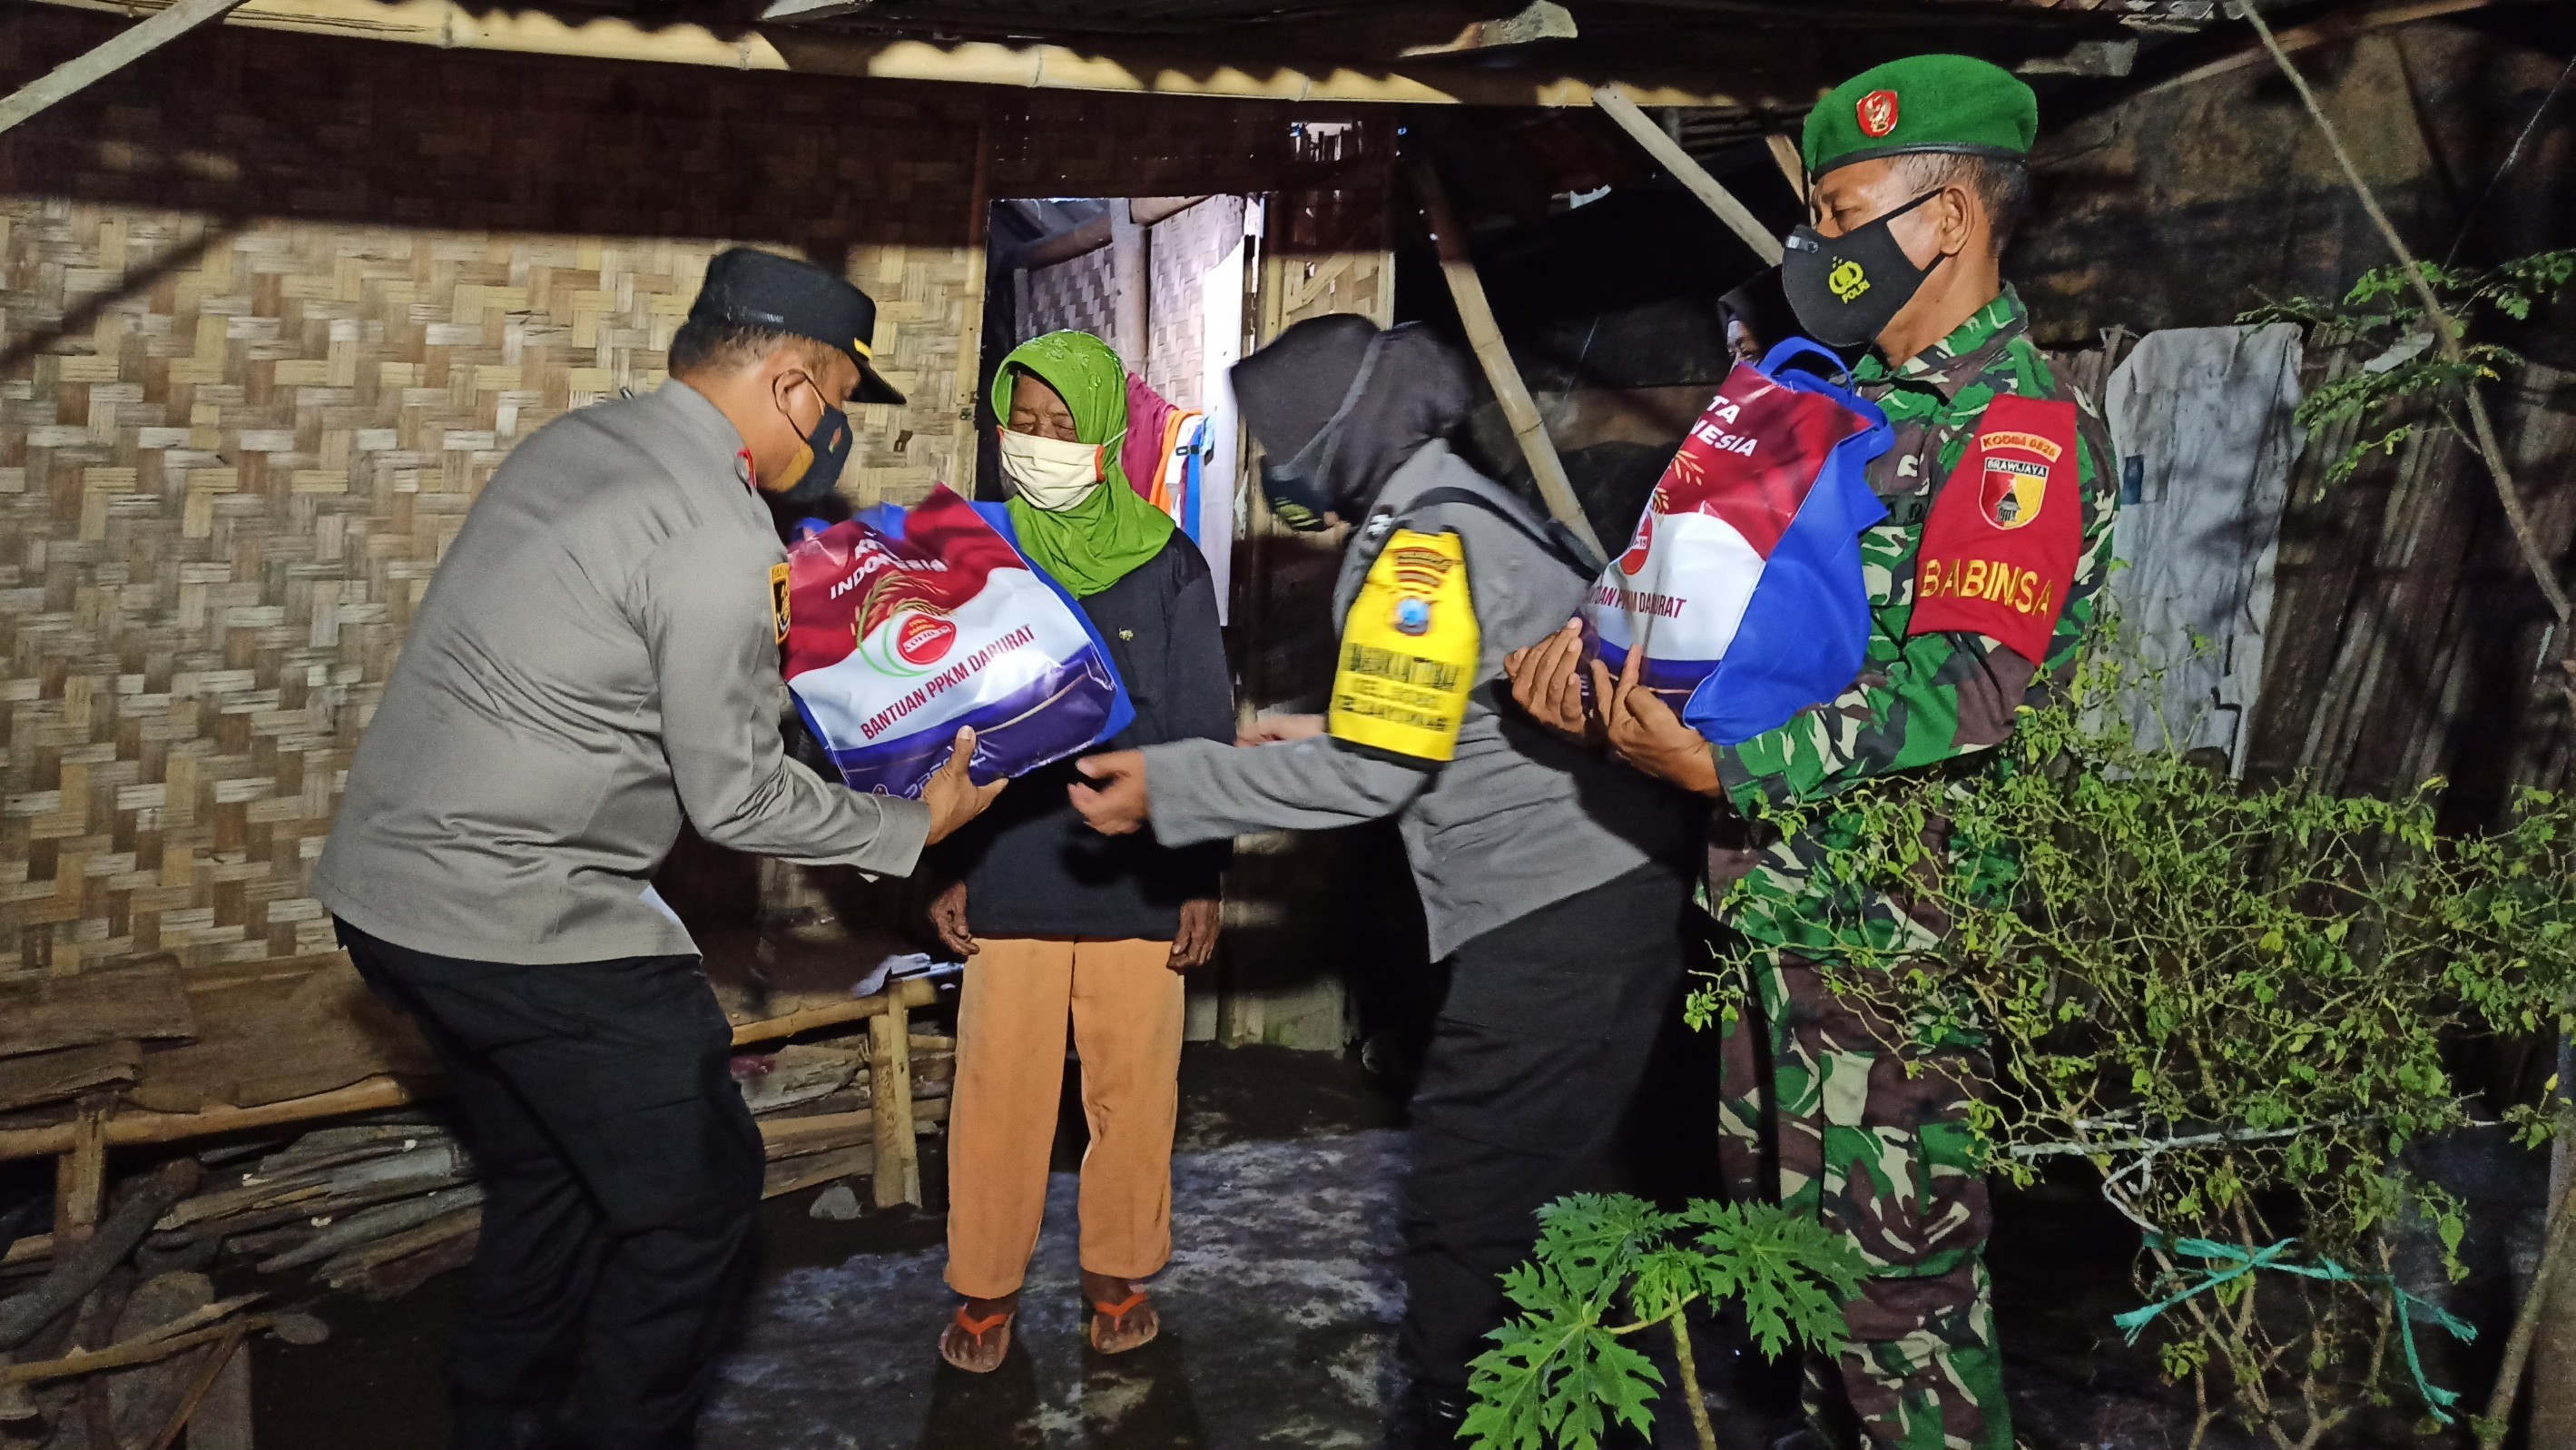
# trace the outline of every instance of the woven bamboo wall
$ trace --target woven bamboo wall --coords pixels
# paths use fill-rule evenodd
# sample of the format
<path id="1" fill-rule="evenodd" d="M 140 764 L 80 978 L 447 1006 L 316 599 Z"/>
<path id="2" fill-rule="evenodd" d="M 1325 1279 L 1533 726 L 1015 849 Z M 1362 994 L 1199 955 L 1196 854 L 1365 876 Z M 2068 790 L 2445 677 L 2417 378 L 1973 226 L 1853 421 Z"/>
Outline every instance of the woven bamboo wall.
<path id="1" fill-rule="evenodd" d="M 1208 190 L 1315 172 L 1276 106 L 1119 107 L 1114 102 L 517 57 L 424 54 L 407 48 L 220 30 L 192 37 L 0 139 L 0 860 L 0 974 L 55 973 L 166 950 L 201 977 L 291 971 L 330 949 L 328 922 L 305 885 L 345 768 L 428 576 L 478 490 L 515 441 L 586 400 L 659 381 L 663 350 L 710 256 L 736 238 L 842 266 L 880 301 L 877 348 L 909 406 L 855 410 L 859 443 L 843 489 L 860 500 L 911 498 L 955 467 L 981 303 L 979 193 Z M 116 23 L 20 7 L 0 17 L 0 72 L 33 75 L 93 43 Z"/>
<path id="2" fill-rule="evenodd" d="M 1241 197 L 1211 197 L 1158 223 L 1151 230 L 1149 319 L 1152 342 L 1140 371 L 1159 394 L 1181 407 L 1205 407 L 1205 275 L 1232 252 L 1244 236 L 1245 203 Z"/>
<path id="3" fill-rule="evenodd" d="M 1016 328 L 1019 342 L 1056 330 L 1086 331 L 1107 340 L 1116 336 L 1116 290 L 1113 263 L 1114 248 L 1102 247 L 1072 259 L 1026 272 L 1026 309 Z"/>
<path id="4" fill-rule="evenodd" d="M 717 243 L 370 231 L 286 224 L 236 230 L 199 216 L 15 199 L 0 207 L 11 343 L 52 333 L 0 395 L 0 623 L 9 643 L 7 807 L 0 843 L 15 882 L 8 922 L 21 969 L 71 971 L 85 960 L 169 949 L 192 965 L 329 951 L 329 924 L 303 884 L 333 807 L 334 786 L 386 676 L 410 612 L 475 494 L 514 443 L 571 407 L 659 382 L 663 351 Z M 911 497 L 947 468 L 964 261 L 949 249 L 860 248 L 853 271 L 885 304 L 878 341 L 912 407 L 864 408 L 848 491 L 863 498 Z"/>

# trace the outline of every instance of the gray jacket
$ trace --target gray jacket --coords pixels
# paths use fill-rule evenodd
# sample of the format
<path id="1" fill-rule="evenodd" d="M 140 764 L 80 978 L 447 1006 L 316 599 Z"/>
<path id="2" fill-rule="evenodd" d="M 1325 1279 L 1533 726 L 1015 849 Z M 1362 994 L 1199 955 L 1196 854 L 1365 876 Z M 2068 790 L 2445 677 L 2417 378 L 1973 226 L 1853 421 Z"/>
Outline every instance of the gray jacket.
<path id="1" fill-rule="evenodd" d="M 1619 762 L 1560 740 L 1527 720 L 1510 703 L 1500 661 L 1507 652 L 1540 641 L 1574 615 L 1588 584 L 1526 533 L 1476 505 L 1445 501 L 1408 512 L 1408 502 L 1432 487 L 1459 487 L 1492 499 L 1532 529 L 1543 527 L 1524 505 L 1436 441 L 1424 446 L 1389 477 L 1366 524 L 1347 552 L 1334 592 L 1335 619 L 1347 612 L 1394 521 L 1421 532 L 1455 531 L 1461 538 L 1481 643 L 1479 675 L 1452 762 L 1432 769 L 1399 764 L 1352 750 L 1327 737 L 1243 748 L 1192 739 L 1144 750 L 1152 827 L 1159 841 L 1174 846 L 1270 829 L 1324 829 L 1397 814 L 1428 920 L 1431 950 L 1436 957 L 1521 916 L 1654 862 L 1684 863 L 1693 847 L 1694 804 Z"/>
<path id="2" fill-rule="evenodd" d="M 786 557 L 767 509 L 746 485 L 737 430 L 706 397 L 675 381 L 647 396 L 586 408 L 540 429 L 497 470 L 439 565 L 351 767 L 342 803 L 314 878 L 315 894 L 340 918 L 383 941 L 441 956 L 529 964 L 695 953 L 693 940 L 648 884 L 687 819 L 710 843 L 746 852 L 897 874 L 910 871 L 928 832 L 928 809 L 914 801 L 859 795 L 785 758 L 779 731 L 781 685 L 771 573 Z"/>

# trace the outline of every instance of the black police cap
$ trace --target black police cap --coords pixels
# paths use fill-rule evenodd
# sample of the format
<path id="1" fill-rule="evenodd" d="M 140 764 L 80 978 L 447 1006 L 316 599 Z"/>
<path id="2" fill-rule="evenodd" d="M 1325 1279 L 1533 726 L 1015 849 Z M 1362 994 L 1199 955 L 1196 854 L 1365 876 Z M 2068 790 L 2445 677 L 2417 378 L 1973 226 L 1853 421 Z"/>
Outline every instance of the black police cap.
<path id="1" fill-rule="evenodd" d="M 688 316 L 691 322 L 708 321 L 762 328 L 819 341 L 853 360 L 862 376 L 850 399 L 865 403 L 903 403 L 906 399 L 874 369 L 872 348 L 875 305 L 869 296 L 845 279 L 807 263 L 751 248 L 734 248 L 712 259 Z"/>

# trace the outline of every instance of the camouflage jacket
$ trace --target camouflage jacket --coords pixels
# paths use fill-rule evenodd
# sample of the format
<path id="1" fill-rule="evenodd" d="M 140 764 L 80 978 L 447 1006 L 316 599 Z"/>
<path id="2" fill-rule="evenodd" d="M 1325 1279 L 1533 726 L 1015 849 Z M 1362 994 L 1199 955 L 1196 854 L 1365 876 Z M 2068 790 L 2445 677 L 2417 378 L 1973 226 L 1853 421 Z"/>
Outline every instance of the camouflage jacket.
<path id="1" fill-rule="evenodd" d="M 1712 747 L 1721 784 L 1738 811 L 1821 802 L 1877 775 L 1931 768 L 1976 768 L 1968 759 L 2008 738 L 2020 705 L 2040 703 L 2049 679 L 2070 667 L 2110 570 L 2116 488 L 2108 430 L 2094 402 L 2076 393 L 2083 544 L 2074 580 L 2043 661 L 2026 662 L 1991 638 L 1971 633 L 1906 634 L 1915 598 L 1917 553 L 1933 501 L 1965 452 L 1974 423 L 1998 392 L 2045 399 L 2068 396 L 2028 333 L 2028 312 L 2010 288 L 1936 345 L 1892 370 L 1873 354 L 1853 370 L 1861 391 L 1881 406 L 1896 431 L 1893 446 L 1869 467 L 1868 479 L 1890 516 L 1861 537 L 1873 619 L 1863 670 L 1842 695 L 1736 746 Z M 1849 815 L 1826 812 L 1793 834 L 1765 841 L 1718 911 L 1756 951 L 1784 949 L 1823 959 L 1855 928 L 1880 949 L 1928 944 L 1928 933 L 1881 893 L 1839 897 L 1811 880 L 1812 866 L 1853 830 Z M 1726 884 L 1711 880 L 1712 901 Z"/>

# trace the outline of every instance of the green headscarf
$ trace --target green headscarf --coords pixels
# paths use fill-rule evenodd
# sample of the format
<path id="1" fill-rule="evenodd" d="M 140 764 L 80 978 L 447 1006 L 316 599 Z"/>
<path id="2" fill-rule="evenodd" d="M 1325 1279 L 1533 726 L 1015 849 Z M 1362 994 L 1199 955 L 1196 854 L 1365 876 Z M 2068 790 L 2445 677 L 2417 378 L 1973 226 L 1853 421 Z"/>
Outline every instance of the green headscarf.
<path id="1" fill-rule="evenodd" d="M 1106 342 L 1084 332 L 1063 329 L 1025 342 L 1008 354 L 992 383 L 992 408 L 1007 427 L 1016 370 L 1033 374 L 1061 395 L 1074 418 L 1078 443 L 1109 444 L 1101 485 L 1073 509 L 1058 512 L 1035 508 L 1014 493 L 1007 503 L 1022 552 L 1078 598 L 1099 593 L 1160 552 L 1174 530 L 1174 520 L 1134 491 L 1119 464 L 1117 442 L 1127 428 L 1126 369 Z"/>

